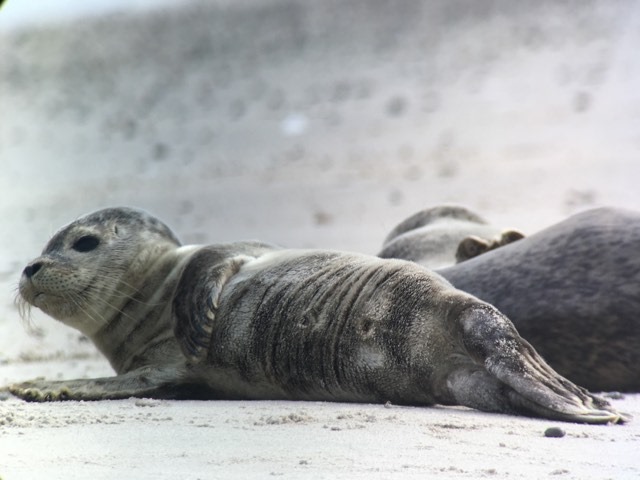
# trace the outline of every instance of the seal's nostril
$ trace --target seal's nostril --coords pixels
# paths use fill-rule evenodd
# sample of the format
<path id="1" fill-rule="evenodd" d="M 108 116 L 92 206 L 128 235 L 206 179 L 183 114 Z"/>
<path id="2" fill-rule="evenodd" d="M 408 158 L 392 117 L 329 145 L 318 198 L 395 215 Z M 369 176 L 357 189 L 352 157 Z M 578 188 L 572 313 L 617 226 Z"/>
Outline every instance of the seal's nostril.
<path id="1" fill-rule="evenodd" d="M 42 265 L 43 264 L 39 262 L 26 266 L 23 272 L 26 277 L 30 278 L 34 275 L 41 269 Z"/>

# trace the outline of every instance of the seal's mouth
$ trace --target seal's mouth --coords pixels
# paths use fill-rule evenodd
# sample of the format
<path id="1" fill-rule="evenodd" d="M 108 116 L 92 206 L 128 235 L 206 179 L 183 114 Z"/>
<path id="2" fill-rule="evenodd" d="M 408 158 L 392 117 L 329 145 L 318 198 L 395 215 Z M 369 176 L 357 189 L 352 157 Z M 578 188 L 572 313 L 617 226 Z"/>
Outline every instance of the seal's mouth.
<path id="1" fill-rule="evenodd" d="M 37 291 L 32 293 L 29 297 L 23 297 L 26 302 L 30 305 L 37 308 L 46 314 L 57 320 L 62 321 L 74 312 L 73 304 L 68 301 L 64 296 L 41 291 Z"/>
<path id="2" fill-rule="evenodd" d="M 40 290 L 36 290 L 32 288 L 26 288 L 20 291 L 20 295 L 25 302 L 42 310 L 47 313 L 53 307 L 60 303 L 63 299 L 61 296 L 53 294 Z"/>
<path id="3" fill-rule="evenodd" d="M 38 306 L 44 301 L 43 297 L 47 295 L 43 292 L 35 292 L 32 296 L 29 302 L 33 305 Z"/>
<path id="4" fill-rule="evenodd" d="M 27 299 L 30 304 L 46 312 L 47 305 L 51 305 L 52 301 L 57 300 L 56 296 L 41 291 L 37 291 L 32 293 L 31 297 Z"/>

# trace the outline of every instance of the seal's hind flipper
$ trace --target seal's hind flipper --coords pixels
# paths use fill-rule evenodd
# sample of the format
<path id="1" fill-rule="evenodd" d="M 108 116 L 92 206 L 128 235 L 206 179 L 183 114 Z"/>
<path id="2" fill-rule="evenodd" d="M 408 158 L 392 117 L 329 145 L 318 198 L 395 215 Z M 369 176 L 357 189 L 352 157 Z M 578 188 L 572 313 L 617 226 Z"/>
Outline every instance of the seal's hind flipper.
<path id="1" fill-rule="evenodd" d="M 242 265 L 256 258 L 246 255 L 237 255 L 220 261 L 219 253 L 204 249 L 194 255 L 185 268 L 178 285 L 174 297 L 172 317 L 174 324 L 174 332 L 183 353 L 191 362 L 202 362 L 206 357 L 214 325 L 215 318 L 219 305 L 220 296 L 225 285 L 240 269 Z"/>
<path id="2" fill-rule="evenodd" d="M 491 243 L 487 240 L 475 235 L 470 235 L 462 240 L 459 244 L 455 256 L 457 264 L 458 263 L 468 260 L 484 253 L 491 249 Z"/>
<path id="3" fill-rule="evenodd" d="M 502 247 L 519 240 L 525 238 L 525 235 L 517 230 L 510 229 L 504 231 L 497 237 L 493 239 L 487 239 L 474 235 L 466 236 L 459 244 L 455 256 L 457 264 L 471 259 L 490 251 Z"/>
<path id="4" fill-rule="evenodd" d="M 561 376 L 546 363 L 528 342 L 521 338 L 510 321 L 494 308 L 488 305 L 465 309 L 459 316 L 458 325 L 461 329 L 464 346 L 472 359 L 505 387 L 501 389 L 488 380 L 480 381 L 484 374 L 468 371 L 461 376 L 459 371 L 448 374 L 448 382 L 453 388 L 452 394 L 457 398 L 474 396 L 473 388 L 478 390 L 478 386 L 491 389 L 492 394 L 501 397 L 495 402 L 504 413 L 518 412 L 551 419 L 594 424 L 623 422 L 629 420 L 629 416 L 618 412 L 606 401 L 592 394 Z M 469 404 L 468 400 L 464 404 L 470 407 L 484 409 L 479 406 Z"/>

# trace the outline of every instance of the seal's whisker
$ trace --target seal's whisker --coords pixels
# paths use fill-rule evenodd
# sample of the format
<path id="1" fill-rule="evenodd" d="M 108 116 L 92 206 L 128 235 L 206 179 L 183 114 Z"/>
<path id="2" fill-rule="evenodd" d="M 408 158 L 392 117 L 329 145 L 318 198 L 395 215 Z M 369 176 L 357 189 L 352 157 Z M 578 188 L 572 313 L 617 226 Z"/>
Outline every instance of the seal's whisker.
<path id="1" fill-rule="evenodd" d="M 126 318 L 134 322 L 136 321 L 135 317 L 134 317 L 122 309 L 115 306 L 107 300 L 95 294 L 88 303 L 90 305 L 95 303 L 95 305 L 102 305 L 109 308 L 111 311 L 116 312 Z M 145 302 L 139 302 L 145 305 L 154 306 L 154 305 L 143 303 Z"/>
<path id="2" fill-rule="evenodd" d="M 125 299 L 130 300 L 135 303 L 143 306 L 152 307 L 158 306 L 164 304 L 161 302 L 147 302 L 135 297 L 131 294 L 114 290 L 109 296 L 110 298 L 117 299 Z M 93 300 L 104 304 L 114 310 L 119 310 L 121 309 L 112 304 L 108 302 L 104 298 L 97 294 L 96 294 L 91 297 L 92 301 Z"/>
<path id="3" fill-rule="evenodd" d="M 152 307 L 162 305 L 164 302 L 146 302 L 130 294 L 122 292 L 114 291 L 111 295 L 112 297 L 120 299 L 127 299 L 144 306 L 148 306 Z"/>
<path id="4" fill-rule="evenodd" d="M 121 278 L 114 278 L 114 271 L 108 271 L 105 273 L 101 271 L 97 271 L 94 275 L 95 277 L 110 283 L 111 286 L 123 285 L 131 289 L 134 293 L 138 293 L 140 290 L 139 288 L 129 283 Z"/>
<path id="5" fill-rule="evenodd" d="M 91 306 L 91 302 L 83 301 L 84 299 L 76 293 L 69 293 L 66 298 L 71 303 L 76 307 L 83 312 L 86 317 L 93 322 L 93 324 L 97 326 L 101 326 L 104 322 L 104 317 Z M 85 306 L 91 308 L 94 314 L 98 315 L 98 320 L 89 312 Z M 99 320 L 103 320 L 102 322 Z"/>
<path id="6" fill-rule="evenodd" d="M 36 328 L 33 323 L 31 306 L 22 296 L 17 290 L 14 299 L 14 303 L 18 311 L 20 317 L 26 330 L 32 333 L 36 331 Z"/>
<path id="7" fill-rule="evenodd" d="M 145 306 L 157 306 L 162 304 L 162 302 L 157 302 L 153 303 L 144 301 L 137 297 L 136 295 L 140 294 L 140 289 L 121 279 L 114 279 L 113 274 L 110 276 L 101 273 L 97 273 L 93 276 L 104 282 L 104 286 L 114 291 L 110 295 L 115 298 L 124 298 Z M 131 293 L 123 292 L 117 288 L 122 285 L 129 288 L 133 291 Z"/>

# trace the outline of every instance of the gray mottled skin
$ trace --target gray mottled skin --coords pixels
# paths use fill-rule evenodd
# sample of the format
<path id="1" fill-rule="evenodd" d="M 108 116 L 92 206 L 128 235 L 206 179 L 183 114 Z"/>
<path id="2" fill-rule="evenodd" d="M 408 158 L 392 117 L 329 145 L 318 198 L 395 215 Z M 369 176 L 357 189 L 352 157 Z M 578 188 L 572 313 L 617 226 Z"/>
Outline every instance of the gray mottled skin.
<path id="1" fill-rule="evenodd" d="M 501 229 L 488 223 L 485 219 L 464 207 L 452 206 L 439 206 L 422 210 L 406 219 L 394 228 L 384 241 L 382 251 L 377 255 L 381 258 L 394 258 L 403 259 L 419 263 L 427 268 L 436 269 L 467 260 L 485 252 L 523 238 L 519 231 Z"/>
<path id="2" fill-rule="evenodd" d="M 615 208 L 599 208 L 578 214 L 522 240 L 440 271 L 453 285 L 492 304 L 511 319 L 519 331 L 558 372 L 575 382 L 595 391 L 640 391 L 640 213 Z"/>
<path id="3" fill-rule="evenodd" d="M 30 401 L 115 399 L 136 396 L 163 398 L 332 400 L 360 402 L 390 402 L 419 405 L 456 404 L 484 410 L 590 423 L 620 422 L 626 419 L 603 400 L 574 385 L 553 371 L 518 334 L 508 319 L 490 305 L 456 289 L 438 275 L 409 262 L 329 251 L 285 250 L 257 243 L 181 247 L 168 229 L 144 212 L 123 208 L 103 210 L 80 219 L 56 234 L 40 256 L 26 267 L 19 286 L 23 299 L 88 335 L 109 360 L 118 374 L 113 377 L 86 380 L 36 381 L 10 386 L 11 392 Z"/>

